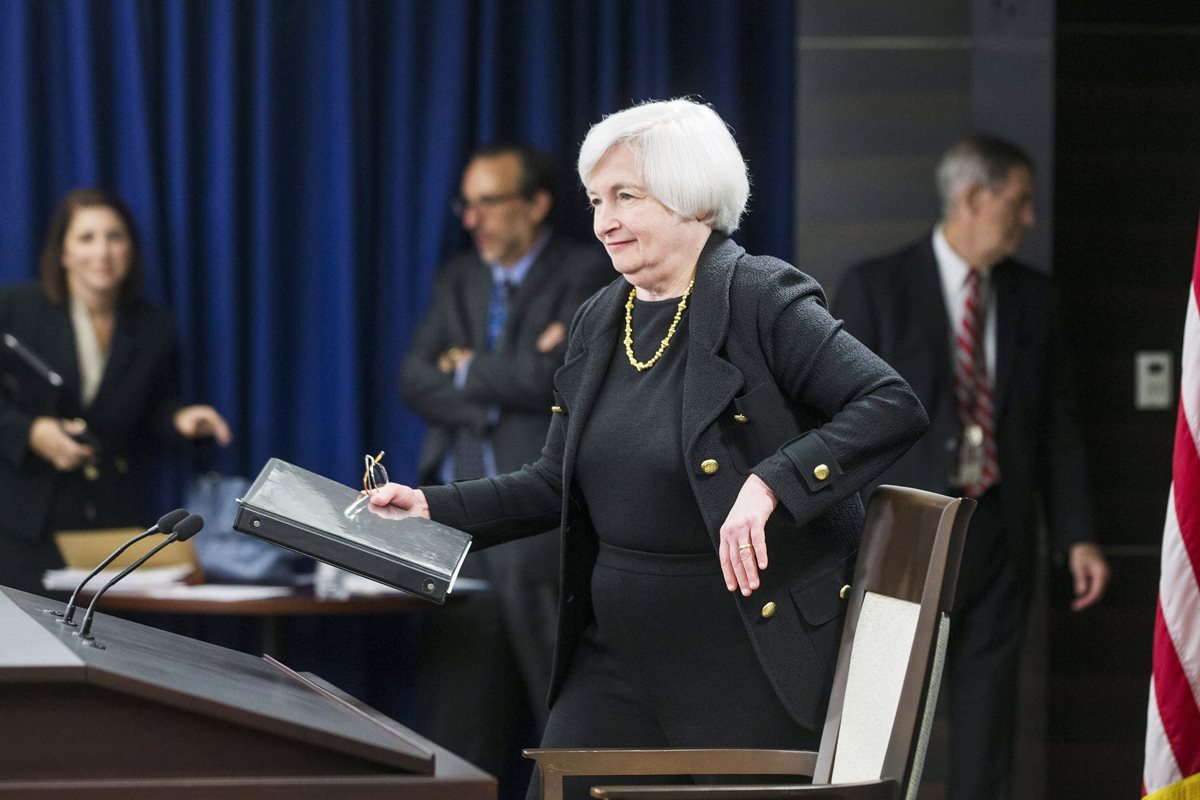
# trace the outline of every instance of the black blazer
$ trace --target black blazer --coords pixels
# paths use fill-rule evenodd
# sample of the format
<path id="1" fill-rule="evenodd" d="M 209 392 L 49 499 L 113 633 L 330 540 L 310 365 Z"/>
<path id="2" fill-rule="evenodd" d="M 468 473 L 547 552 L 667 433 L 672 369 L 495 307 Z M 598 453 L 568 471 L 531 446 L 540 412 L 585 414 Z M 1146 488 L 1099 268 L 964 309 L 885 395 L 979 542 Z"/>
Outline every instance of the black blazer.
<path id="1" fill-rule="evenodd" d="M 1084 447 L 1075 413 L 1075 393 L 1070 366 L 1056 336 L 1050 283 L 1047 277 L 1011 259 L 994 266 L 991 283 L 996 294 L 995 430 L 1001 478 L 1003 525 L 1016 536 L 1014 544 L 1022 579 L 1029 580 L 1040 503 L 1046 506 L 1051 529 L 1062 547 L 1089 540 L 1090 525 Z M 896 253 L 855 266 L 846 272 L 835 298 L 834 313 L 843 319 L 848 331 L 888 362 L 908 381 L 930 415 L 930 432 L 879 477 L 879 481 L 941 492 L 947 491 L 960 433 L 953 390 L 953 357 L 949 319 L 930 235 Z"/>
<path id="2" fill-rule="evenodd" d="M 545 440 L 553 396 L 553 372 L 562 364 L 566 342 L 545 353 L 538 352 L 536 341 L 552 322 L 569 323 L 582 301 L 613 278 L 613 268 L 603 253 L 555 236 L 546 245 L 510 300 L 510 311 L 503 332 L 491 351 L 487 351 L 487 325 L 493 285 L 491 272 L 473 250 L 449 260 L 439 271 L 429 309 L 416 331 L 402 368 L 401 394 L 406 404 L 430 424 L 419 455 L 418 469 L 421 482 L 440 482 L 439 469 L 459 427 L 481 434 L 486 430 L 488 407 L 498 407 L 499 417 L 490 433 L 499 472 L 510 472 L 536 459 Z M 558 545 L 552 538 L 544 542 L 528 542 L 503 554 L 504 567 L 536 580 L 552 580 L 558 571 Z M 438 356 L 453 346 L 473 348 L 476 352 L 462 389 L 454 387 L 453 377 L 437 370 Z"/>
<path id="3" fill-rule="evenodd" d="M 169 314 L 138 299 L 119 307 L 109 357 L 99 390 L 90 407 L 84 410 L 79 400 L 80 382 L 74 332 L 68 306 L 51 303 L 37 284 L 27 284 L 0 289 L 0 331 L 10 332 L 63 376 L 65 382 L 53 410 L 30 409 L 17 401 L 0 398 L 0 509 L 0 538 L 21 537 L 32 540 L 46 535 L 52 503 L 68 504 L 67 518 L 74 517 L 91 528 L 139 524 L 139 508 L 133 471 L 149 446 L 164 439 L 179 441 L 171 420 L 177 407 L 174 327 Z M 62 486 L 82 487 L 79 473 L 62 474 L 30 450 L 27 437 L 35 415 L 83 418 L 100 443 L 99 478 L 81 491 L 60 492 Z M 69 513 L 70 506 L 91 504 L 89 512 Z"/>
<path id="4" fill-rule="evenodd" d="M 720 527 L 750 471 L 765 479 L 781 502 L 767 526 L 770 568 L 762 573 L 761 587 L 749 599 L 732 592 L 760 662 L 788 712 L 802 725 L 818 731 L 828 697 L 843 611 L 839 590 L 851 574 L 864 515 L 858 492 L 925 430 L 926 419 L 914 395 L 895 372 L 841 329 L 825 310 L 824 297 L 817 283 L 783 261 L 749 255 L 732 241 L 714 233 L 700 258 L 689 313 L 689 349 L 685 376 L 682 439 L 692 490 L 716 548 Z M 562 590 L 551 703 L 560 688 L 580 635 L 592 617 L 589 584 L 598 545 L 586 505 L 571 481 L 581 435 L 623 328 L 623 309 L 630 285 L 620 278 L 588 300 L 573 321 L 565 363 L 555 376 L 556 413 L 540 460 L 518 471 L 501 477 L 425 489 L 433 517 L 472 532 L 483 547 L 524 536 L 560 521 L 563 539 Z M 710 458 L 718 469 L 708 475 L 699 465 Z M 824 481 L 813 473 L 821 463 L 830 470 Z M 761 613 L 768 602 L 776 603 L 773 616 Z M 681 624 L 705 625 L 681 615 Z"/>

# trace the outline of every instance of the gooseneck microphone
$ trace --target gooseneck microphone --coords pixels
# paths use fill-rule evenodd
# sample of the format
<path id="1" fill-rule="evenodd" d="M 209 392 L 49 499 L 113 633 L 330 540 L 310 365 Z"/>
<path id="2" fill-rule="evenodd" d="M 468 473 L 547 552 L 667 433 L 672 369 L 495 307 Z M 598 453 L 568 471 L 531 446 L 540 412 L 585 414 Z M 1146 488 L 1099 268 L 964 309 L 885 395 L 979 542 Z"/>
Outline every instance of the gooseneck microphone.
<path id="1" fill-rule="evenodd" d="M 178 523 L 189 515 L 185 509 L 179 508 L 164 515 L 152 526 L 144 532 L 126 541 L 115 550 L 90 572 L 75 588 L 63 613 L 53 612 L 56 616 L 62 616 L 61 622 L 68 625 L 73 625 L 73 615 L 76 609 L 78 596 L 85 585 L 94 577 L 133 544 L 149 536 L 160 533 L 170 535 Z"/>
<path id="2" fill-rule="evenodd" d="M 174 530 L 167 539 L 150 550 L 139 558 L 132 564 L 107 582 L 92 598 L 81 624 L 81 628 L 77 635 L 84 639 L 86 644 L 92 644 L 94 640 L 90 633 L 95 608 L 99 599 L 108 589 L 144 563 L 164 548 L 176 541 L 186 541 L 199 532 L 204 527 L 204 520 L 197 514 L 188 514 L 174 526 Z"/>

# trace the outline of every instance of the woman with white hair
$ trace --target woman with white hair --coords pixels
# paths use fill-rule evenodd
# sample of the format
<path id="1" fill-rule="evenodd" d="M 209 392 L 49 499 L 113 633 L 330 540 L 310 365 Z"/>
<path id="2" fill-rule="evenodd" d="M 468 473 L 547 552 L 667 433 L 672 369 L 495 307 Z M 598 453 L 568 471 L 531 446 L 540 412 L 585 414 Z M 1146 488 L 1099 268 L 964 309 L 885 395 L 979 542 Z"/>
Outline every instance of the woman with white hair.
<path id="1" fill-rule="evenodd" d="M 394 504 L 471 532 L 478 546 L 488 546 L 562 525 L 562 597 L 545 747 L 662 746 L 817 747 L 845 608 L 838 594 L 851 576 L 864 513 L 858 492 L 923 434 L 928 420 L 907 383 L 830 318 L 817 282 L 779 259 L 751 256 L 731 240 L 750 194 L 746 166 L 726 125 L 710 107 L 683 99 L 642 104 L 609 116 L 589 130 L 577 164 L 594 213 L 594 229 L 621 277 L 583 304 L 572 323 L 565 363 L 555 376 L 554 420 L 540 460 L 516 473 L 418 490 L 389 483 L 371 499 L 377 505 Z"/>

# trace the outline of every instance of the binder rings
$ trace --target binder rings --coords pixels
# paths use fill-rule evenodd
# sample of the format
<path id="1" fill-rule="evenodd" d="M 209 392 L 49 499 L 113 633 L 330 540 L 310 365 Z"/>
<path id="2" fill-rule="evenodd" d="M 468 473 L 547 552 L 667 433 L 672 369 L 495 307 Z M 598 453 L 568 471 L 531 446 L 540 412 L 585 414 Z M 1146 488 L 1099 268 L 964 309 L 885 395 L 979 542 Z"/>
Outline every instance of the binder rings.
<path id="1" fill-rule="evenodd" d="M 457 529 L 389 507 L 378 509 L 369 505 L 366 494 L 276 458 L 269 460 L 243 498 L 239 498 L 234 529 L 438 603 L 445 603 L 470 547 L 471 536 Z"/>

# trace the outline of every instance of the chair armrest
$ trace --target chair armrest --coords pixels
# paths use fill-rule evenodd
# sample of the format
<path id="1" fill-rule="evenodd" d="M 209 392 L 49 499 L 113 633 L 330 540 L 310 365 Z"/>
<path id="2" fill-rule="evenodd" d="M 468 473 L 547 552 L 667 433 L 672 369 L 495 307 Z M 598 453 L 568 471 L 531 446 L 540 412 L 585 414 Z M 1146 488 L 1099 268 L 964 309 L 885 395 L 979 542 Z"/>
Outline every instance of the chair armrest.
<path id="1" fill-rule="evenodd" d="M 591 788 L 591 796 L 603 800 L 742 800 L 776 798 L 803 798 L 807 800 L 895 800 L 898 796 L 898 784 L 891 780 L 874 781 L 833 785 L 789 785 L 773 784 L 751 785 L 625 786 L 596 786 Z"/>
<path id="2" fill-rule="evenodd" d="M 810 751 L 747 749 L 691 749 L 687 748 L 643 749 L 602 748 L 598 749 L 525 749 L 522 754 L 538 762 L 542 777 L 543 800 L 562 800 L 562 777 L 572 775 L 702 775 L 769 774 L 812 776 L 818 754 Z"/>

